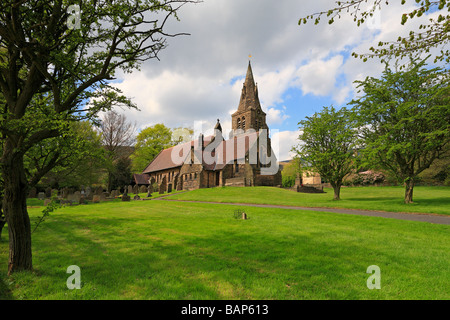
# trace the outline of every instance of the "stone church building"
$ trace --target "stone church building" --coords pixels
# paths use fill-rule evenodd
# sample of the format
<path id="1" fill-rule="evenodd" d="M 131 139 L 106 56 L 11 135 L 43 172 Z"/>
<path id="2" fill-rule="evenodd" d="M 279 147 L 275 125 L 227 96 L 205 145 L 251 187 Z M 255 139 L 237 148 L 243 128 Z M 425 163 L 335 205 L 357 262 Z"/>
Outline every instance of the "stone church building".
<path id="1" fill-rule="evenodd" d="M 255 83 L 250 62 L 248 68 L 237 111 L 232 114 L 232 131 L 229 135 L 229 139 L 225 140 L 222 134 L 222 128 L 218 119 L 214 130 L 214 134 L 206 137 L 201 135 L 195 140 L 170 148 L 161 151 L 141 174 L 146 176 L 151 184 L 157 183 L 161 189 L 167 192 L 174 190 L 189 190 L 222 186 L 281 186 L 281 172 L 278 167 L 278 162 L 272 149 L 266 122 L 266 115 L 261 107 L 258 95 L 258 89 Z"/>

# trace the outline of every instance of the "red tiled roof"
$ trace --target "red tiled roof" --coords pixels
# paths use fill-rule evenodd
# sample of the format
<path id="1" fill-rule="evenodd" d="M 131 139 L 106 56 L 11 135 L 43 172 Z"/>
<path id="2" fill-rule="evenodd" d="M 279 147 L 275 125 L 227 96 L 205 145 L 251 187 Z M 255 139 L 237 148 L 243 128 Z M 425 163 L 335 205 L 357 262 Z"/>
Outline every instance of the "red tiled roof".
<path id="1" fill-rule="evenodd" d="M 219 145 L 212 151 L 210 156 L 206 153 L 210 151 L 212 145 L 208 148 L 207 148 L 202 157 L 202 163 L 205 170 L 221 170 L 228 164 L 234 163 L 235 160 L 244 159 L 246 155 L 252 147 L 257 147 L 258 132 L 252 132 L 236 136 L 229 140 L 221 141 Z M 190 154 L 191 147 L 197 145 L 198 139 L 181 145 L 175 146 L 161 151 L 143 172 L 145 174 L 180 167 L 182 166 L 185 160 Z M 206 148 L 211 143 L 213 136 L 204 138 Z M 179 160 L 174 164 L 174 159 Z M 179 156 L 175 153 L 179 151 Z M 184 151 L 187 151 L 185 156 Z"/>
<path id="2" fill-rule="evenodd" d="M 133 177 L 134 180 L 137 185 L 147 185 L 149 184 L 149 180 L 150 176 L 147 174 L 134 174 Z"/>
<path id="3" fill-rule="evenodd" d="M 189 142 L 166 149 L 161 151 L 153 160 L 143 171 L 144 174 L 165 170 L 182 166 L 187 156 L 189 155 L 191 147 L 198 143 L 198 139 Z M 204 138 L 205 145 L 212 141 L 213 136 L 209 136 Z M 188 150 L 186 155 L 180 150 Z M 172 153 L 178 151 L 179 153 L 178 155 L 175 153 L 172 158 Z M 180 161 L 176 163 L 173 160 L 173 158 Z"/>

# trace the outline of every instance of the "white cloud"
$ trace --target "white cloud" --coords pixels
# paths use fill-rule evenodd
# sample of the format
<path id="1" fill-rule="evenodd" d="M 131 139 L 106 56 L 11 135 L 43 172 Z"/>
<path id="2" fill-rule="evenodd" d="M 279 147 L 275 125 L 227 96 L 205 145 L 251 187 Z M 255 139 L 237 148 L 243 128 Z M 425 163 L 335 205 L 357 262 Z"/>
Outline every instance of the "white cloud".
<path id="1" fill-rule="evenodd" d="M 343 63 L 343 56 L 337 55 L 328 60 L 314 60 L 299 68 L 297 72 L 298 80 L 297 82 L 304 94 L 312 93 L 317 96 L 325 96 L 333 93 L 337 77 L 339 70 Z"/>
<path id="2" fill-rule="evenodd" d="M 288 90 L 301 89 L 303 93 L 321 97 L 329 97 L 341 105 L 353 97 L 354 91 L 353 81 L 369 75 L 378 76 L 384 67 L 376 60 L 370 60 L 366 63 L 348 56 L 352 51 L 367 53 L 370 47 L 381 40 L 395 40 L 399 34 L 406 34 L 409 29 L 416 26 L 427 17 L 412 20 L 404 27 L 400 25 L 400 13 L 409 11 L 411 7 L 391 3 L 381 11 L 381 30 L 372 30 L 366 27 L 357 28 L 351 16 L 345 15 L 330 26 L 324 21 L 317 26 L 312 23 L 299 27 L 297 23 L 300 17 L 330 8 L 333 3 L 327 0 L 309 1 L 231 0 L 206 0 L 200 4 L 184 6 L 179 13 L 180 21 L 173 21 L 168 25 L 171 32 L 187 32 L 192 35 L 168 38 L 168 47 L 159 54 L 160 61 L 150 60 L 144 63 L 140 71 L 118 76 L 123 82 L 116 85 L 140 107 L 141 112 L 131 110 L 126 112 L 127 117 L 142 127 L 161 122 L 172 127 L 193 126 L 194 121 L 208 121 L 213 127 L 218 117 L 224 123 L 231 120 L 230 113 L 234 112 L 238 105 L 249 54 L 253 56 L 252 63 L 255 79 L 258 83 L 261 104 L 268 115 L 269 125 L 283 125 L 290 115 L 282 106 L 287 104 L 286 95 Z"/>
<path id="3" fill-rule="evenodd" d="M 271 138 L 272 146 L 274 150 L 278 150 L 279 155 L 277 155 L 278 161 L 283 161 L 292 159 L 295 155 L 295 153 L 291 151 L 292 147 L 293 147 L 299 144 L 298 138 L 300 134 L 300 131 L 279 131 L 277 132 L 273 132 Z"/>

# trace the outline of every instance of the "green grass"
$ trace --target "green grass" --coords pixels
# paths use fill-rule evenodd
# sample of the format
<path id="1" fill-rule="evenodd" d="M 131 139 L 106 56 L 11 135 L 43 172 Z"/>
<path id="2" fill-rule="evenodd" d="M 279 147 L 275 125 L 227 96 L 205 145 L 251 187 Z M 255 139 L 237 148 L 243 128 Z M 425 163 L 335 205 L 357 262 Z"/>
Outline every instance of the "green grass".
<path id="1" fill-rule="evenodd" d="M 404 192 L 404 188 L 400 187 L 363 187 L 341 188 L 341 201 L 333 201 L 333 190 L 327 187 L 323 190 L 327 193 L 315 194 L 299 193 L 285 189 L 269 187 L 258 187 L 246 188 L 244 193 L 242 188 L 230 187 L 223 187 L 208 189 L 200 189 L 172 196 L 169 199 L 222 202 L 241 203 L 268 204 L 313 207 L 327 207 L 398 212 L 423 213 L 450 215 L 450 187 L 423 187 L 419 186 L 414 188 L 414 204 L 406 204 L 403 202 Z"/>
<path id="2" fill-rule="evenodd" d="M 33 234 L 33 272 L 19 272 L 10 277 L 6 276 L 8 249 L 7 238 L 0 243 L 0 298 L 5 299 L 450 299 L 450 281 L 449 226 L 381 218 L 319 212 L 245 207 L 249 220 L 234 220 L 234 212 L 239 206 L 158 201 L 134 201 L 126 203 L 110 202 L 62 208 L 52 214 Z M 81 269 L 82 288 L 78 290 L 67 290 L 67 267 L 71 265 L 78 265 Z M 378 265 L 381 269 L 381 290 L 369 290 L 365 284 L 369 275 L 366 271 L 369 265 Z M 30 208 L 32 224 L 43 208 Z"/>

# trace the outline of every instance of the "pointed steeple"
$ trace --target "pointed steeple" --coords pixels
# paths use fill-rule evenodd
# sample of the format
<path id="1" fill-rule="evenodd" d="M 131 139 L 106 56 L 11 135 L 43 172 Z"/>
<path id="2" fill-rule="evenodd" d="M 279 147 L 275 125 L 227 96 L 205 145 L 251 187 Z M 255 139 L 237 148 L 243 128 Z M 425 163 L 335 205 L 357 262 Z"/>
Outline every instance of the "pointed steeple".
<path id="1" fill-rule="evenodd" d="M 214 128 L 214 130 L 220 130 L 218 131 L 222 132 L 222 128 L 220 122 L 219 118 L 218 120 L 217 118 L 217 122 Z"/>
<path id="2" fill-rule="evenodd" d="M 254 78 L 250 61 L 249 62 L 247 72 L 240 99 L 238 110 L 232 114 L 232 129 L 236 131 L 240 130 L 244 132 L 250 129 L 253 129 L 257 131 L 261 129 L 267 129 L 268 127 L 266 123 L 266 115 L 263 111 L 259 100 L 257 84 L 255 84 Z"/>
<path id="3" fill-rule="evenodd" d="M 257 85 L 255 83 L 251 66 L 251 62 L 249 61 L 246 77 L 243 86 L 242 92 L 238 109 L 238 111 L 245 111 L 249 109 L 261 109 L 258 93 Z"/>

